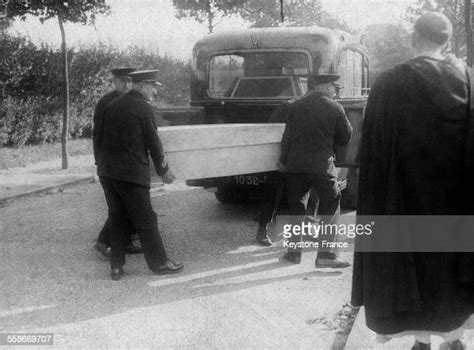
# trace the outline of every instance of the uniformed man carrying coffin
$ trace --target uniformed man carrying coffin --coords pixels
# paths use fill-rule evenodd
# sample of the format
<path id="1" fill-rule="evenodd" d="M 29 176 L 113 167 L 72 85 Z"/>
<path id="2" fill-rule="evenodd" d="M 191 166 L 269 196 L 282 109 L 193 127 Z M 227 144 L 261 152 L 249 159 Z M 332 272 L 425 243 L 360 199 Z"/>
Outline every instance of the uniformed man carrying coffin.
<path id="1" fill-rule="evenodd" d="M 340 76 L 328 74 L 308 77 L 308 93 L 302 98 L 292 104 L 288 115 L 281 145 L 280 170 L 287 172 L 287 193 L 290 213 L 293 217 L 293 224 L 301 224 L 304 218 L 306 210 L 305 206 L 302 202 L 302 198 L 309 190 L 317 192 L 319 200 L 318 213 L 321 223 L 332 224 L 338 214 L 341 194 L 337 181 L 337 171 L 334 163 L 335 159 L 335 146 L 347 144 L 350 140 L 352 133 L 352 128 L 342 106 L 333 99 L 339 86 L 336 82 Z M 315 264 L 318 267 L 340 268 L 350 266 L 348 262 L 337 259 L 336 253 L 325 247 L 320 243 Z M 295 244 L 294 248 L 289 248 L 284 259 L 293 263 L 301 263 L 301 249 Z M 289 242 L 298 243 L 302 240 L 302 235 L 293 235 Z M 326 239 L 335 239 L 335 235 Z"/>
<path id="2" fill-rule="evenodd" d="M 127 214 L 137 231 L 147 265 L 151 271 L 157 274 L 177 273 L 183 269 L 183 265 L 172 261 L 168 258 L 157 227 L 157 217 L 152 207 L 149 190 L 150 184 L 149 154 L 154 164 L 156 171 L 162 178 L 164 183 L 172 183 L 174 178 L 164 158 L 163 148 L 155 127 L 153 109 L 147 102 L 152 100 L 157 93 L 157 86 L 161 85 L 157 80 L 157 70 L 152 70 L 134 72 L 130 74 L 132 81 L 132 88 L 129 92 L 118 98 L 108 105 L 105 111 L 104 122 L 98 131 L 95 139 L 98 155 L 97 162 L 99 175 L 109 209 L 109 218 L 112 228 L 111 241 L 111 276 L 113 280 L 119 280 L 124 273 L 123 268 L 125 261 L 125 247 L 128 233 L 126 228 Z"/>
<path id="3" fill-rule="evenodd" d="M 129 91 L 132 85 L 131 78 L 127 75 L 136 70 L 136 68 L 126 67 L 110 69 L 112 70 L 114 90 L 108 93 L 99 100 L 94 112 L 94 129 L 93 136 L 96 137 L 97 130 L 99 130 L 104 118 L 104 112 L 107 105 L 118 97 Z M 106 220 L 105 224 L 100 232 L 95 245 L 94 248 L 107 258 L 110 258 L 110 221 Z M 135 229 L 130 219 L 127 224 L 127 229 L 130 233 L 126 249 L 126 254 L 139 254 L 142 252 L 140 247 L 134 244 L 133 241 L 138 239 Z M 97 164 L 97 151 L 95 146 L 94 148 L 94 155 Z"/>

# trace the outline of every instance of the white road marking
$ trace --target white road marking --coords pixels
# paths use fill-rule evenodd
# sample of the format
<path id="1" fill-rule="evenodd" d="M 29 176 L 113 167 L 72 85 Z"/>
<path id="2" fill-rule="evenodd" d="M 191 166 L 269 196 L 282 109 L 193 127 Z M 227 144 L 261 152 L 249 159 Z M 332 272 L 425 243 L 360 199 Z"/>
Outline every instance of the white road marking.
<path id="1" fill-rule="evenodd" d="M 151 287 L 156 287 L 167 286 L 191 281 L 199 279 L 213 276 L 225 273 L 232 272 L 255 267 L 263 266 L 275 263 L 278 259 L 270 259 L 272 260 L 267 260 L 251 263 L 219 269 L 212 270 L 193 274 L 181 277 L 172 277 L 165 279 L 150 282 L 147 284 Z"/>
<path id="2" fill-rule="evenodd" d="M 54 307 L 57 305 L 55 304 L 51 305 L 33 306 L 31 307 L 19 308 L 7 311 L 0 311 L 0 317 L 6 317 L 19 314 L 36 311 L 42 310 Z"/>

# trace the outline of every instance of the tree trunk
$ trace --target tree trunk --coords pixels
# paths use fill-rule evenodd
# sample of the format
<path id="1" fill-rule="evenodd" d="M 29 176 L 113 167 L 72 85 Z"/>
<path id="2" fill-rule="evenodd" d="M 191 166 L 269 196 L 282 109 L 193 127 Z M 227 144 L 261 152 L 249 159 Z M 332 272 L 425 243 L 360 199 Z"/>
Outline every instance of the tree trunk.
<path id="1" fill-rule="evenodd" d="M 472 25 L 472 14 L 474 10 L 474 9 L 472 5 L 471 0 L 465 0 L 464 8 L 465 12 L 465 16 L 466 36 L 466 42 L 467 64 L 470 66 L 474 65 L 473 64 L 473 58 Z"/>
<path id="2" fill-rule="evenodd" d="M 280 0 L 280 9 L 281 23 L 284 23 L 284 15 L 283 0 Z"/>
<path id="3" fill-rule="evenodd" d="M 212 0 L 207 0 L 206 3 L 206 11 L 208 15 L 208 28 L 209 34 L 213 33 L 214 24 L 213 26 L 214 16 L 212 2 Z"/>
<path id="4" fill-rule="evenodd" d="M 63 109 L 62 132 L 61 138 L 62 162 L 62 169 L 68 169 L 68 154 L 67 150 L 68 132 L 69 110 L 69 93 L 68 70 L 68 62 L 66 42 L 66 37 L 62 18 L 61 13 L 58 13 L 58 20 L 61 33 L 62 41 L 62 46 L 63 68 L 63 82 L 64 86 L 63 103 Z"/>

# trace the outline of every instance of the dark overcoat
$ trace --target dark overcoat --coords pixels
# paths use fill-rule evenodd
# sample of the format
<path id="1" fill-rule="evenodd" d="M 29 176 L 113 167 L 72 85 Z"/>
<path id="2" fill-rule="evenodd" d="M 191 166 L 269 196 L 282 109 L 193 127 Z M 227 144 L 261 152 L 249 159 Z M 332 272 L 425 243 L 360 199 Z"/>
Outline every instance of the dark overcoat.
<path id="1" fill-rule="evenodd" d="M 453 59 L 440 60 L 428 57 L 417 57 L 382 74 L 372 88 L 366 109 L 359 157 L 360 165 L 357 215 L 439 215 L 474 214 L 473 181 L 474 141 L 473 115 L 470 109 L 470 93 L 469 76 L 464 66 Z M 407 330 L 450 331 L 460 326 L 474 310 L 474 261 L 472 253 L 411 252 L 399 253 L 356 253 L 354 257 L 352 294 L 352 304 L 365 307 L 367 326 L 380 334 L 392 334 Z"/>
<path id="2" fill-rule="evenodd" d="M 162 145 L 158 135 L 154 120 L 154 112 L 141 93 L 136 90 L 132 90 L 117 98 L 108 105 L 105 110 L 103 123 L 99 125 L 94 141 L 95 147 L 98 153 L 97 168 L 99 176 L 115 180 L 132 183 L 148 187 L 150 186 L 149 155 L 151 157 L 158 175 L 162 175 L 169 169 L 164 162 L 164 154 Z"/>
<path id="3" fill-rule="evenodd" d="M 93 140 L 97 137 L 99 130 L 103 130 L 103 125 L 105 109 L 109 103 L 110 103 L 114 100 L 121 95 L 117 90 L 113 90 L 102 97 L 98 102 L 95 108 L 94 112 L 93 121 L 94 125 L 93 130 Z M 94 157 L 97 165 L 98 154 L 97 143 L 93 142 Z"/>
<path id="4" fill-rule="evenodd" d="M 352 136 L 352 128 L 341 104 L 317 92 L 312 92 L 292 104 L 286 122 L 285 130 L 282 138 L 280 162 L 286 167 L 287 172 L 317 175 L 328 177 L 337 177 L 337 171 L 334 164 L 335 158 L 335 146 L 347 144 Z"/>

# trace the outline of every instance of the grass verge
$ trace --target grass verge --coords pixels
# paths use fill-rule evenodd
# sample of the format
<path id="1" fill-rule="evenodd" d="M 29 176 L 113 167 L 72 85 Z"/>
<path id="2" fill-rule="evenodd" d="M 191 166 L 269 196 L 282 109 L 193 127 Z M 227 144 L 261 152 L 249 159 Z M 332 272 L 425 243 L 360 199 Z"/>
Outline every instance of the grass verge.
<path id="1" fill-rule="evenodd" d="M 24 146 L 16 148 L 10 148 L 4 147 L 0 148 L 0 169 L 6 169 L 18 167 L 23 167 L 40 162 L 53 160 L 61 158 L 61 143 L 56 143 L 52 144 L 44 144 L 32 146 Z M 68 155 L 73 156 L 93 154 L 92 139 L 79 139 L 77 140 L 68 140 Z"/>

